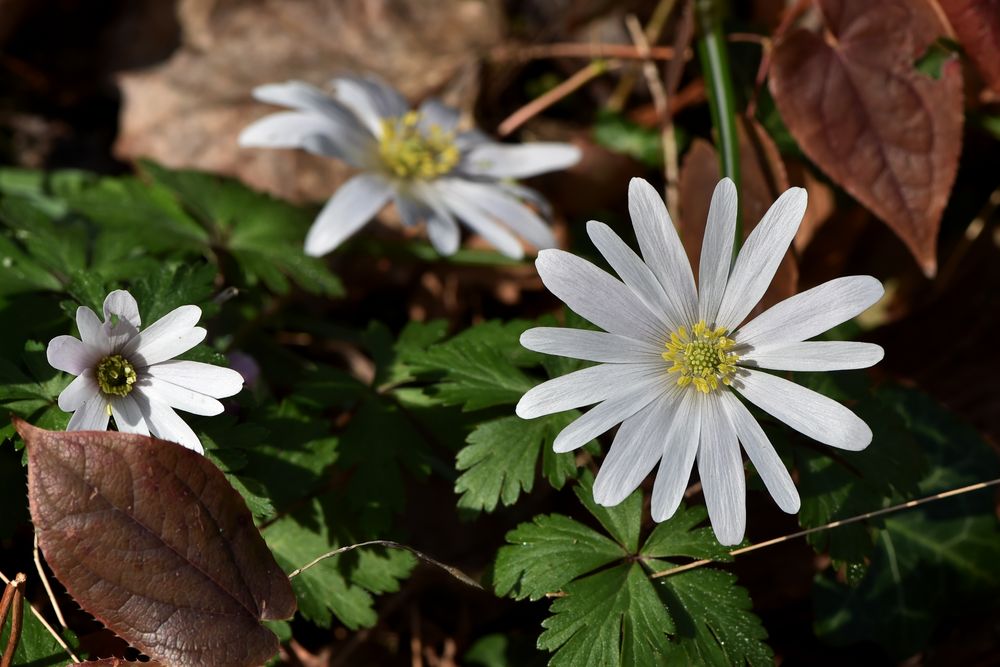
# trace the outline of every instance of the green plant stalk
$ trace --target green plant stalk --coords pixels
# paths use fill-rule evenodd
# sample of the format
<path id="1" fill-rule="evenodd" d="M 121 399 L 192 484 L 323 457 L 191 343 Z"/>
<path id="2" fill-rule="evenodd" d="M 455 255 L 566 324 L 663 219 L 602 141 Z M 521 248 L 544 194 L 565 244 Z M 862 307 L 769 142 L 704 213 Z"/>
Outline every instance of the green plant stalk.
<path id="1" fill-rule="evenodd" d="M 740 173 L 739 142 L 736 121 L 735 97 L 724 32 L 714 2 L 696 2 L 700 34 L 696 48 L 706 82 L 707 95 L 713 124 L 718 136 L 721 174 L 734 180 L 738 192 L 741 184 Z M 743 236 L 742 218 L 738 215 L 733 248 L 734 259 L 742 244 Z"/>

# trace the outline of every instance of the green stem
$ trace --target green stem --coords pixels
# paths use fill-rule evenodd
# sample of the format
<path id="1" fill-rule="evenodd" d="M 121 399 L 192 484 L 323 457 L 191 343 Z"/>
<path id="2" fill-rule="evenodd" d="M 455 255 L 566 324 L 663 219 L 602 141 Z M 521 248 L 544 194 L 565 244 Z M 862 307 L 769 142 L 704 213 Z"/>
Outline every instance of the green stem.
<path id="1" fill-rule="evenodd" d="M 739 143 L 736 120 L 735 97 L 725 38 L 717 0 L 695 0 L 700 34 L 697 46 L 698 55 L 706 82 L 707 93 L 713 125 L 718 135 L 719 144 L 720 168 L 723 175 L 732 179 L 739 191 L 741 182 L 740 175 Z M 741 216 L 738 216 L 734 244 L 734 258 L 742 245 L 743 233 Z"/>

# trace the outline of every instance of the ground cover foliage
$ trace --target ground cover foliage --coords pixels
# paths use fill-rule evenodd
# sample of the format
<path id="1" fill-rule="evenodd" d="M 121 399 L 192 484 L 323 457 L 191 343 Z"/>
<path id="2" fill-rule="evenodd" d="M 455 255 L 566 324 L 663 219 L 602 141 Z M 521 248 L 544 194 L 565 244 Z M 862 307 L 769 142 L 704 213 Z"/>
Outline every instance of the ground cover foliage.
<path id="1" fill-rule="evenodd" d="M 736 557 L 713 537 L 696 477 L 677 515 L 658 525 L 649 516 L 650 479 L 616 508 L 596 506 L 590 487 L 611 438 L 603 436 L 574 453 L 553 453 L 552 441 L 579 411 L 521 420 L 513 406 L 534 385 L 586 364 L 523 349 L 518 336 L 532 326 L 591 326 L 544 291 L 530 261 L 511 261 L 472 237 L 446 259 L 387 215 L 326 258 L 306 257 L 301 244 L 324 196 L 298 167 L 332 190 L 343 174 L 315 172 L 289 155 L 240 162 L 233 137 L 206 132 L 209 109 L 239 126 L 253 100 L 219 96 L 188 81 L 194 58 L 209 72 L 201 83 L 242 81 L 232 58 L 246 36 L 231 32 L 235 14 L 198 14 L 189 2 L 178 15 L 189 40 L 159 73 L 129 74 L 117 158 L 72 136 L 33 163 L 18 125 L 0 131 L 0 413 L 14 416 L 0 427 L 0 572 L 28 574 L 24 594 L 81 660 L 150 658 L 163 664 L 716 665 L 817 664 L 974 661 L 990 654 L 1000 583 L 996 496 L 984 490 L 869 519 Z M 677 153 L 663 152 L 660 117 L 636 58 L 602 59 L 594 79 L 526 123 L 521 138 L 573 141 L 585 154 L 579 167 L 529 183 L 549 199 L 561 245 L 596 261 L 583 226 L 597 217 L 627 236 L 627 177 L 672 178 L 676 222 L 689 253 L 698 251 L 712 186 L 737 160 L 745 232 L 789 184 L 807 187 L 810 211 L 764 302 L 769 304 L 840 274 L 871 273 L 887 285 L 885 301 L 827 336 L 883 344 L 887 359 L 875 370 L 787 376 L 851 407 L 873 429 L 873 445 L 858 453 L 823 448 L 754 410 L 800 490 L 803 506 L 797 516 L 780 515 L 748 465 L 748 544 L 999 477 L 996 404 L 989 339 L 996 323 L 998 185 L 989 160 L 997 145 L 999 43 L 976 29 L 976 17 L 1000 31 L 997 3 L 821 0 L 779 14 L 750 2 L 716 24 L 682 0 L 613 10 L 592 2 L 570 20 L 545 3 L 484 3 L 476 11 L 508 19 L 502 37 L 484 27 L 448 41 L 474 65 L 475 83 L 448 89 L 485 130 L 595 60 L 557 53 L 532 59 L 511 56 L 520 47 L 582 42 L 603 28 L 614 44 L 639 51 L 623 26 L 633 10 L 656 48 L 696 49 L 675 75 L 662 59 Z M 129 289 L 148 323 L 181 305 L 198 305 L 210 335 L 182 358 L 238 369 L 246 385 L 218 417 L 185 416 L 207 449 L 203 458 L 169 443 L 62 434 L 70 417 L 55 402 L 72 378 L 46 363 L 47 341 L 72 332 L 78 305 L 96 310 L 111 290 Z M 450 59 L 426 46 L 449 18 L 434 14 L 435 29 L 406 24 L 407 3 L 400 2 L 373 28 L 369 14 L 323 18 L 359 22 L 368 36 L 402 30 L 431 70 L 426 84 L 399 84 L 414 101 L 460 77 Z M 13 665 L 67 665 L 69 654 L 29 610 L 24 613 Z M 115 555 L 121 544 L 144 539 L 183 584 L 136 578 Z M 2 62 L 12 93 L 0 93 L 4 105 L 48 118 L 81 110 L 52 110 Z M 346 551 L 286 578 L 323 553 L 371 540 L 395 540 L 472 577 L 478 588 L 405 550 L 376 545 Z M 158 129 L 140 102 L 167 86 L 172 105 L 195 104 Z M 69 628 L 61 629 L 31 559 L 35 532 Z M 170 517 L 202 511 L 226 519 L 172 543 Z M 729 41 L 729 69 L 717 72 L 699 52 L 713 26 Z M 101 502 L 114 502 L 126 476 L 140 495 L 120 501 L 131 521 L 113 523 Z M 137 612 L 126 599 L 165 591 L 171 599 Z M 402 77 L 415 67 L 387 55 L 379 73 Z M 32 47 L 0 31 L 16 57 L 34 64 Z M 360 67 L 352 42 L 333 54 L 340 68 Z M 85 516 L 89 530 L 67 534 L 60 526 L 66 515 Z M 757 76 L 762 50 L 745 33 L 768 37 L 766 78 Z M 197 616 L 204 608 L 229 610 L 225 627 Z M 295 0 L 300 11 L 269 7 L 300 22 L 315 3 Z M 15 624 L 0 612 L 0 655 Z M 187 135 L 222 152 L 178 148 Z M 37 65 L 58 83 L 66 65 Z M 295 76 L 274 63 L 261 76 Z M 712 91 L 723 74 L 732 100 Z M 703 559 L 710 563 L 669 575 L 670 569 Z"/>

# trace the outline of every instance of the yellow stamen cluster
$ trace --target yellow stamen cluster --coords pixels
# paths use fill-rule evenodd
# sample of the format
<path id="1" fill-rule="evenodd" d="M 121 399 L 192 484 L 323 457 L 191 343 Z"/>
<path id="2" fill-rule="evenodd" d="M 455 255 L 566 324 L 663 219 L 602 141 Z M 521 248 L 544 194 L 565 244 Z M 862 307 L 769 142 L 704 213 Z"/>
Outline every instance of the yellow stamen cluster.
<path id="1" fill-rule="evenodd" d="M 667 351 L 662 355 L 665 360 L 672 362 L 669 373 L 680 373 L 677 382 L 682 387 L 690 385 L 703 393 L 707 394 L 723 385 L 730 385 L 735 372 L 735 365 L 740 356 L 729 351 L 736 343 L 725 335 L 727 331 L 722 327 L 712 329 L 702 320 L 693 326 L 691 333 L 683 326 L 670 334 L 670 341 L 666 343 Z"/>
<path id="2" fill-rule="evenodd" d="M 379 146 L 379 153 L 386 168 L 395 176 L 405 179 L 431 179 L 448 173 L 459 163 L 460 153 L 454 141 L 454 133 L 445 131 L 439 126 L 420 127 L 420 115 L 413 110 L 398 118 L 382 119 L 382 133 Z"/>
<path id="3" fill-rule="evenodd" d="M 120 355 L 112 355 L 102 359 L 97 365 L 96 374 L 99 387 L 104 394 L 124 397 L 130 393 L 138 377 L 131 363 Z"/>

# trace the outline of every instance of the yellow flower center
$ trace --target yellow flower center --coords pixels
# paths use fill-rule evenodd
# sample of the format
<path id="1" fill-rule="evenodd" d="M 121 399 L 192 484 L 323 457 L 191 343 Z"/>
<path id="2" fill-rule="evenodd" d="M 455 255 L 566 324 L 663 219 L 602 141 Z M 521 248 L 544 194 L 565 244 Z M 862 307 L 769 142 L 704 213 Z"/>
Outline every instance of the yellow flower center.
<path id="1" fill-rule="evenodd" d="M 106 395 L 126 396 L 130 393 L 137 378 L 136 372 L 130 362 L 120 355 L 114 355 L 103 358 L 98 364 L 96 372 L 98 384 L 101 391 Z"/>
<path id="2" fill-rule="evenodd" d="M 382 120 L 382 134 L 379 145 L 379 153 L 386 168 L 395 176 L 405 179 L 431 179 L 449 172 L 459 163 L 460 153 L 454 139 L 454 132 L 445 131 L 439 125 L 420 126 L 420 115 L 413 110 L 400 117 Z"/>
<path id="3" fill-rule="evenodd" d="M 670 334 L 670 341 L 666 343 L 667 351 L 662 355 L 665 360 L 672 362 L 669 372 L 678 374 L 677 383 L 682 387 L 690 385 L 703 393 L 707 394 L 723 385 L 730 385 L 735 372 L 735 365 L 740 356 L 729 351 L 736 343 L 726 336 L 727 331 L 722 326 L 711 330 L 703 319 L 693 326 L 691 333 L 683 326 Z"/>

